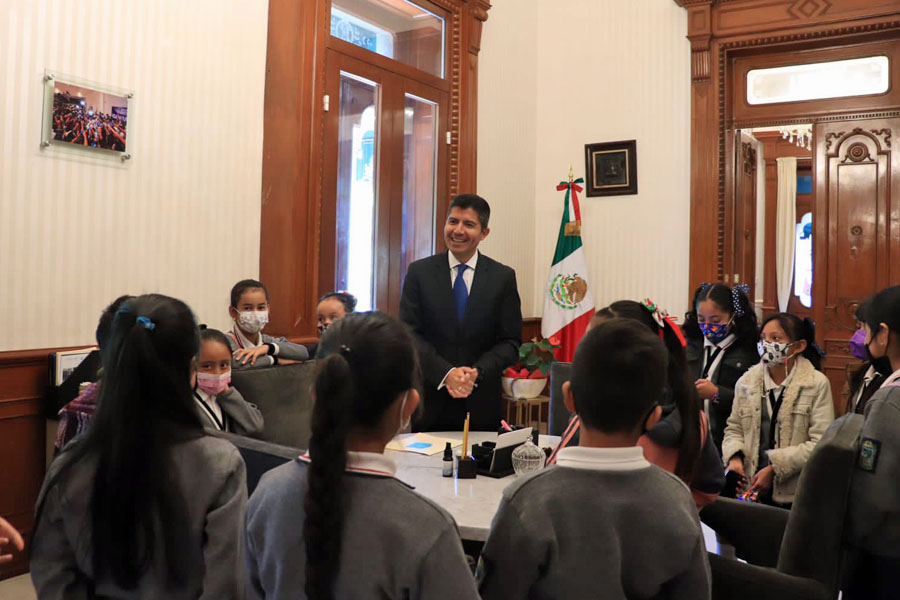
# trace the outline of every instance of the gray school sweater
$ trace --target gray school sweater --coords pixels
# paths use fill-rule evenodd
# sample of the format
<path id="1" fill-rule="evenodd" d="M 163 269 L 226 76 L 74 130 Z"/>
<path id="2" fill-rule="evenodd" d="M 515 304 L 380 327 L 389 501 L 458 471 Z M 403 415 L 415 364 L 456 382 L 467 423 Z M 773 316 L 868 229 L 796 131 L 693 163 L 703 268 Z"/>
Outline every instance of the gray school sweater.
<path id="1" fill-rule="evenodd" d="M 473 577 L 466 563 L 456 524 L 447 512 L 393 477 L 348 472 L 344 478 L 346 506 L 340 561 L 334 597 L 342 600 L 379 599 L 465 600 L 478 598 Z M 305 549 L 303 537 L 304 503 L 308 465 L 300 460 L 294 460 L 268 472 L 261 480 L 250 499 L 246 516 L 246 557 L 248 576 L 247 598 L 305 600 Z"/>
<path id="2" fill-rule="evenodd" d="M 173 478 L 183 492 L 190 528 L 189 537 L 193 544 L 187 551 L 189 579 L 181 589 L 167 589 L 162 544 L 157 544 L 154 562 L 133 590 L 124 590 L 108 577 L 94 578 L 92 562 L 90 501 L 97 457 L 88 457 L 71 467 L 49 488 L 48 483 L 72 454 L 66 450 L 52 463 L 38 501 L 44 503 L 41 518 L 31 544 L 31 577 L 40 600 L 88 600 L 96 597 L 135 600 L 189 600 L 239 600 L 243 598 L 242 521 L 247 494 L 245 465 L 237 449 L 225 440 L 204 436 L 172 445 L 169 457 Z M 165 526 L 160 526 L 160 536 L 165 536 Z M 67 448 L 77 444 L 76 439 Z"/>
<path id="3" fill-rule="evenodd" d="M 276 338 L 266 334 L 261 334 L 260 343 L 263 344 L 275 345 L 275 356 L 279 358 L 301 361 L 309 360 L 310 356 L 307 348 L 301 344 L 296 344 L 283 337 Z M 265 355 L 257 358 L 255 364 L 251 365 L 249 361 L 245 364 L 233 359 L 232 362 L 232 368 L 237 370 L 272 366 L 276 363 L 272 355 Z M 226 334 L 232 353 L 241 348 L 236 341 L 236 333 L 232 330 Z"/>
<path id="4" fill-rule="evenodd" d="M 677 477 L 644 461 L 638 449 L 639 468 L 628 470 L 601 470 L 562 466 L 564 453 L 598 450 L 575 447 L 562 450 L 558 456 L 559 463 L 506 488 L 481 557 L 478 577 L 483 600 L 508 599 L 678 599 L 701 600 L 710 598 L 710 572 L 698 514 L 688 489 Z"/>

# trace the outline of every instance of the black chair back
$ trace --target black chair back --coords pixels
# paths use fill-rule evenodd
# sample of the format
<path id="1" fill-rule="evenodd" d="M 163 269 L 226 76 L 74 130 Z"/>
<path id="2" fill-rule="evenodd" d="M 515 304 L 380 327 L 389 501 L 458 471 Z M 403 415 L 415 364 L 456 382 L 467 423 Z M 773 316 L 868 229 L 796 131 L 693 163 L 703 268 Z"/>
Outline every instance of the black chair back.
<path id="1" fill-rule="evenodd" d="M 562 384 L 571 378 L 572 367 L 572 363 L 564 362 L 555 362 L 551 365 L 550 378 L 550 395 L 549 414 L 548 433 L 551 435 L 560 436 L 565 430 L 569 422 L 571 414 L 565 406 L 562 394 Z"/>
<path id="2" fill-rule="evenodd" d="M 238 449 L 246 465 L 248 496 L 252 494 L 258 484 L 261 477 L 268 471 L 300 456 L 304 451 L 296 448 L 274 444 L 238 435 L 207 429 L 208 434 L 228 440 Z"/>

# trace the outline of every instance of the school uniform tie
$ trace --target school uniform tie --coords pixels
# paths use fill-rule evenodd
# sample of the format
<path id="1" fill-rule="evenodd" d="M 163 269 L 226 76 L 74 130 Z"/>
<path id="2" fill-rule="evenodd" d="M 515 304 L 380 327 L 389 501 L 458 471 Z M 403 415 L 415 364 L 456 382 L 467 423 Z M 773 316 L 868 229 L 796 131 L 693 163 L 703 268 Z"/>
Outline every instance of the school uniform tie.
<path id="1" fill-rule="evenodd" d="M 457 267 L 457 275 L 453 287 L 453 293 L 456 303 L 458 318 L 459 322 L 462 322 L 467 303 L 468 295 L 468 290 L 463 275 L 468 266 L 464 264 L 459 264 Z"/>

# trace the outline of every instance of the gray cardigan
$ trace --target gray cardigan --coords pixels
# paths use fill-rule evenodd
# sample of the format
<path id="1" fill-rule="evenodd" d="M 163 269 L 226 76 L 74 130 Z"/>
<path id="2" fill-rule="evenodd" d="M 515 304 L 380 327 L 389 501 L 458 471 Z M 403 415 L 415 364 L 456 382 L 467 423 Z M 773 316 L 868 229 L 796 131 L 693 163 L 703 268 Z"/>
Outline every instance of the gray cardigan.
<path id="1" fill-rule="evenodd" d="M 900 559 L 900 480 L 900 449 L 897 444 L 900 439 L 900 387 L 889 385 L 878 390 L 865 406 L 865 420 L 860 437 L 860 455 L 851 485 L 848 516 L 848 539 L 851 545 L 877 555 Z"/>
<path id="2" fill-rule="evenodd" d="M 222 410 L 223 414 L 227 416 L 226 427 L 227 432 L 250 437 L 256 437 L 263 432 L 264 420 L 259 408 L 255 405 L 246 401 L 237 389 L 230 387 L 227 391 L 216 396 L 216 400 Z M 197 405 L 197 412 L 203 423 L 204 427 L 219 430 L 207 411 Z"/>
<path id="3" fill-rule="evenodd" d="M 310 358 L 308 350 L 305 346 L 291 342 L 284 337 L 280 337 L 276 338 L 266 334 L 261 334 L 261 340 L 262 344 L 275 344 L 277 349 L 274 355 L 265 355 L 258 358 L 254 365 L 247 364 L 243 364 L 239 361 L 232 359 L 232 369 L 242 369 L 266 367 L 276 364 L 275 357 L 300 361 L 308 360 Z M 226 336 L 229 342 L 232 353 L 239 349 L 232 332 L 228 332 Z"/>
<path id="4" fill-rule="evenodd" d="M 339 569 L 334 597 L 342 599 L 476 600 L 478 596 L 472 574 L 467 565 L 455 523 L 448 513 L 392 477 L 347 473 L 345 477 L 346 508 Z M 248 576 L 248 599 L 256 598 L 293 600 L 305 598 L 304 498 L 307 490 L 307 463 L 296 460 L 265 473 L 249 502 L 246 521 L 246 552 Z"/>
<path id="5" fill-rule="evenodd" d="M 243 598 L 242 539 L 244 510 L 246 502 L 246 476 L 244 463 L 237 449 L 225 440 L 205 436 L 171 446 L 170 462 L 174 479 L 183 491 L 193 544 L 189 551 L 188 581 L 182 589 L 171 590 L 166 588 L 165 567 L 158 559 L 163 553 L 160 548 L 155 554 L 157 560 L 143 576 L 135 590 L 122 590 L 110 579 L 95 580 L 93 574 L 89 503 L 96 466 L 96 457 L 87 457 L 67 470 L 61 479 L 48 489 L 47 484 L 71 454 L 64 451 L 51 466 L 38 500 L 38 507 L 43 500 L 43 511 L 31 544 L 31 577 L 40 600 L 77 600 L 98 597 L 135 600 L 169 600 L 194 599 L 227 600 Z"/>
<path id="6" fill-rule="evenodd" d="M 686 486 L 675 476 L 655 466 L 629 471 L 600 471 L 555 465 L 506 487 L 482 554 L 479 570 L 480 592 L 483 600 L 562 599 L 601 598 L 611 600 L 637 598 L 705 600 L 710 597 L 710 571 L 697 511 Z"/>

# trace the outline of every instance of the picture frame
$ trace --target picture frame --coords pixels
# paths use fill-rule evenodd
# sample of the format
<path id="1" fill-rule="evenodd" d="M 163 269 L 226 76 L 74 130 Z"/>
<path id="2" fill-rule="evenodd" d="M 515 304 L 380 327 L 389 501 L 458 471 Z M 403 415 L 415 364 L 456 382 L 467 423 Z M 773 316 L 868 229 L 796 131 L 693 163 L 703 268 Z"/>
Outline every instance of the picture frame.
<path id="1" fill-rule="evenodd" d="M 85 157 L 112 160 L 123 163 L 132 157 L 130 150 L 133 141 L 129 131 L 129 122 L 133 121 L 133 92 L 112 86 L 101 84 L 77 77 L 46 70 L 43 77 L 43 103 L 41 137 L 40 147 L 42 151 L 60 152 L 79 155 Z"/>
<path id="2" fill-rule="evenodd" d="M 59 351 L 51 354 L 51 384 L 55 386 L 61 385 L 91 352 L 98 349 L 96 346 L 64 351 Z"/>
<path id="3" fill-rule="evenodd" d="M 636 146 L 636 140 L 621 141 L 585 144 L 585 153 L 586 193 L 587 197 L 600 196 L 632 195 L 638 193 L 638 180 Z"/>

